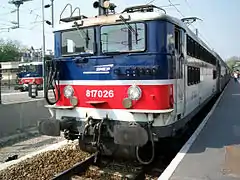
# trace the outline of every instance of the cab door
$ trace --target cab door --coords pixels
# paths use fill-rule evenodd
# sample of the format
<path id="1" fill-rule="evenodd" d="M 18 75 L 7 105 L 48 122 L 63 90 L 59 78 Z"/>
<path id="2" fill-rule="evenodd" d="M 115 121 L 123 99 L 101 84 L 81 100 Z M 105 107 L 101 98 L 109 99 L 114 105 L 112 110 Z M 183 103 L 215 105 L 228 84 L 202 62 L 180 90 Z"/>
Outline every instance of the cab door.
<path id="1" fill-rule="evenodd" d="M 175 95 L 176 104 L 177 120 L 182 118 L 184 116 L 185 106 L 185 83 L 184 79 L 186 79 L 185 76 L 185 64 L 184 66 L 185 54 L 186 54 L 184 51 L 186 46 L 185 39 L 185 34 L 184 30 L 177 27 L 176 26 L 174 31 L 175 41 L 175 51 L 176 69 L 175 86 L 176 88 L 175 89 L 176 97 Z"/>

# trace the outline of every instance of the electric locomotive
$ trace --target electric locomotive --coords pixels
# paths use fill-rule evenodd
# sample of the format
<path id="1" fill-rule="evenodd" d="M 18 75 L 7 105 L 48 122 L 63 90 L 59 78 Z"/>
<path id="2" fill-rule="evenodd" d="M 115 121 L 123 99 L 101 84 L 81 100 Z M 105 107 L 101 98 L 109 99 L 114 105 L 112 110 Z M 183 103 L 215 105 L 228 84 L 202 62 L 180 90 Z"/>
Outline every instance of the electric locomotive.
<path id="1" fill-rule="evenodd" d="M 19 89 L 20 91 L 24 91 L 28 90 L 28 84 L 34 82 L 37 84 L 38 84 L 38 88 L 41 89 L 42 87 L 43 82 L 42 67 L 43 63 L 41 62 L 29 62 L 27 63 L 23 63 L 19 64 L 19 73 L 17 73 L 17 85 L 15 88 L 15 89 Z"/>
<path id="2" fill-rule="evenodd" d="M 48 107 L 52 115 L 51 119 L 39 121 L 39 129 L 42 134 L 53 136 L 59 136 L 61 130 L 67 139 L 78 139 L 81 149 L 92 152 L 99 151 L 103 154 L 120 157 L 135 158 L 142 164 L 151 163 L 155 154 L 154 147 L 157 142 L 163 138 L 174 136 L 217 92 L 217 83 L 218 73 L 216 64 L 218 60 L 211 49 L 201 41 L 199 37 L 188 28 L 184 21 L 167 15 L 164 9 L 151 5 L 134 6 L 127 8 L 121 13 L 114 13 L 115 5 L 106 0 L 102 6 L 95 1 L 94 6 L 103 9 L 103 14 L 93 17 L 88 17 L 81 15 L 73 16 L 76 9 L 72 11 L 71 16 L 67 18 L 59 18 L 62 23 L 54 32 L 55 50 L 55 57 L 49 66 L 48 85 L 55 83 L 56 100 L 52 101 L 47 97 Z M 139 153 L 146 145 L 152 149 L 151 157 L 147 160 Z M 64 9 L 72 8 L 69 3 Z"/>

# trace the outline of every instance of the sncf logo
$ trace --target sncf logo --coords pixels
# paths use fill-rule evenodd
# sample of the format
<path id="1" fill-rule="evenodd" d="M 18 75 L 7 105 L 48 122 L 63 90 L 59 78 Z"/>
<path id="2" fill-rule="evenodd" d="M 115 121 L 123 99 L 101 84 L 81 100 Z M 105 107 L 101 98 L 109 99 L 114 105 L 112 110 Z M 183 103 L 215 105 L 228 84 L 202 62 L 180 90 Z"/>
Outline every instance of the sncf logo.
<path id="1" fill-rule="evenodd" d="M 112 68 L 108 67 L 98 67 L 97 66 L 96 71 L 108 71 Z"/>
<path id="2" fill-rule="evenodd" d="M 103 72 L 110 71 L 110 70 L 113 66 L 113 64 L 109 64 L 107 65 L 99 65 L 94 67 L 97 69 L 94 69 L 98 72 Z"/>

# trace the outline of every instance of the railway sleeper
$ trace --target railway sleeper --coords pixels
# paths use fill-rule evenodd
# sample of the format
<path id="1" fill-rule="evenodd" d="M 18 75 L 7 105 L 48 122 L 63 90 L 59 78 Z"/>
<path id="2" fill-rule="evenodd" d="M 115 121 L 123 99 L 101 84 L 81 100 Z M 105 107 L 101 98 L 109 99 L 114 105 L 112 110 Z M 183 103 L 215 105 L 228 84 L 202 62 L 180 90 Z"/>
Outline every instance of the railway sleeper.
<path id="1" fill-rule="evenodd" d="M 90 177 L 95 178 L 107 178 L 126 179 L 133 180 L 137 179 L 142 180 L 140 179 L 145 179 L 145 175 L 142 170 L 142 168 L 132 168 L 131 170 L 127 169 L 125 170 L 127 171 L 123 171 L 122 168 L 119 168 L 118 169 L 117 164 L 111 167 L 107 167 L 100 169 L 99 167 L 95 166 L 90 166 L 88 171 L 82 176 L 88 178 Z M 94 174 L 94 176 L 90 175 L 93 174 Z M 132 169 L 132 173 L 131 171 Z M 117 169 L 114 169 L 115 168 Z"/>

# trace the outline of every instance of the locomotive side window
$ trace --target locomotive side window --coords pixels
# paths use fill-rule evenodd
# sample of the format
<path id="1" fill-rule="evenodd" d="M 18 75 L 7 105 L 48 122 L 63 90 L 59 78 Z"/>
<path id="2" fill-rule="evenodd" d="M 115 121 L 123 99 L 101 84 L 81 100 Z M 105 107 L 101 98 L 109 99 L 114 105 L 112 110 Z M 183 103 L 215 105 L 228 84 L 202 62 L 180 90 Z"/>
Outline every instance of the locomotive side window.
<path id="1" fill-rule="evenodd" d="M 188 66 L 187 71 L 188 69 L 187 73 L 188 81 L 187 80 L 188 86 L 189 86 L 200 83 L 200 68 L 196 67 Z"/>
<path id="2" fill-rule="evenodd" d="M 180 47 L 180 31 L 177 29 L 175 29 L 175 49 L 176 49 L 179 54 L 181 50 Z"/>
<path id="3" fill-rule="evenodd" d="M 85 53 L 85 52 L 93 54 L 93 42 L 95 41 L 94 36 L 94 29 L 92 28 L 84 28 L 82 29 L 76 29 L 68 31 L 62 32 L 62 55 L 69 55 L 79 53 Z"/>
<path id="4" fill-rule="evenodd" d="M 121 52 L 140 51 L 144 51 L 145 49 L 145 24 L 143 23 L 128 23 L 128 25 L 123 24 L 115 25 L 110 25 L 101 27 L 101 48 L 103 53 L 114 52 Z"/>

